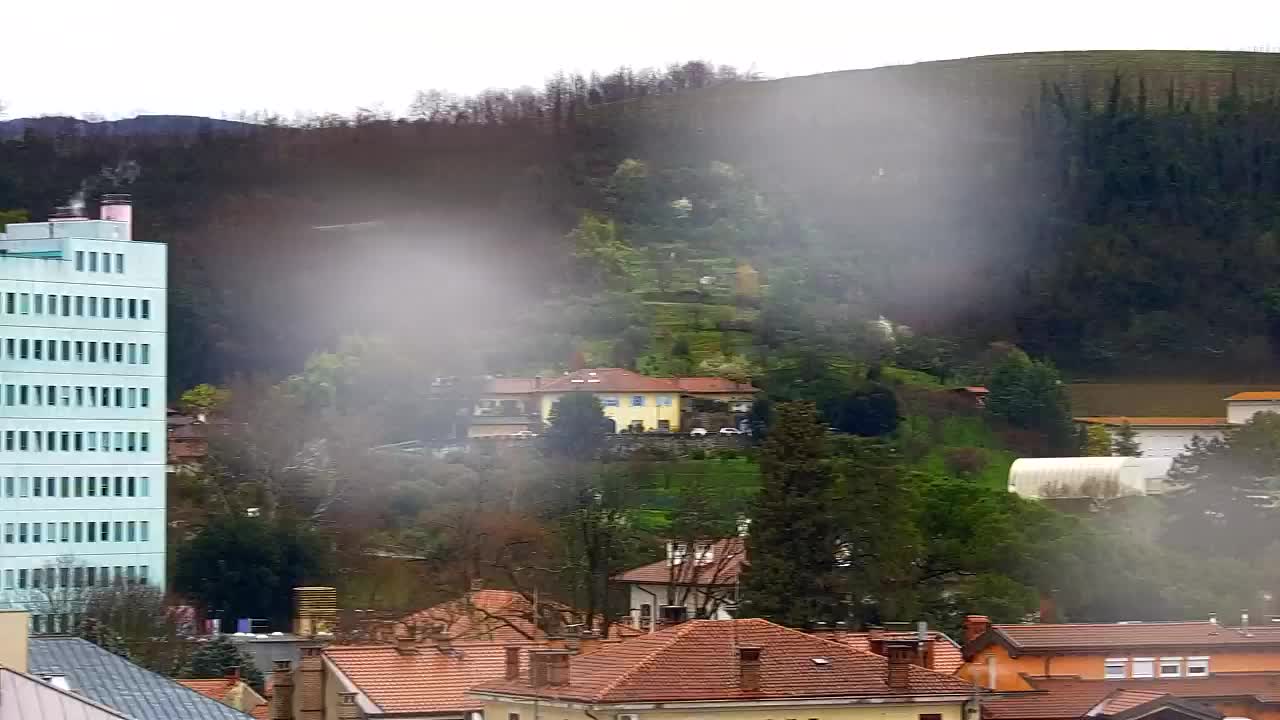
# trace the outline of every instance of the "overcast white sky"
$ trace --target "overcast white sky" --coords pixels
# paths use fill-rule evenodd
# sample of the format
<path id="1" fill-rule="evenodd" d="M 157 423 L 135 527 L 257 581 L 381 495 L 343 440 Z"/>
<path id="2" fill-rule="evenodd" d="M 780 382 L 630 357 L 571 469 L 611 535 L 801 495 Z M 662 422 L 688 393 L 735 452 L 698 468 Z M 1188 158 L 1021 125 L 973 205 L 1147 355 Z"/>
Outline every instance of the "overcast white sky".
<path id="1" fill-rule="evenodd" d="M 97 113 L 116 118 L 141 113 L 233 115 L 242 110 L 349 112 L 357 107 L 379 104 L 396 113 L 403 112 L 417 89 L 435 87 L 468 94 L 489 87 L 537 85 L 556 70 L 607 70 L 622 64 L 643 67 L 696 58 L 748 68 L 776 77 L 1003 52 L 1074 49 L 1280 49 L 1280 2 L 1244 0 L 1205 2 L 1127 0 L 1005 0 L 861 2 L 857 0 L 759 2 L 755 0 L 448 0 L 345 0 L 223 0 L 216 2 L 181 0 L 13 1 L 4 3 L 0 55 L 0 98 L 8 107 L 7 116 Z"/>

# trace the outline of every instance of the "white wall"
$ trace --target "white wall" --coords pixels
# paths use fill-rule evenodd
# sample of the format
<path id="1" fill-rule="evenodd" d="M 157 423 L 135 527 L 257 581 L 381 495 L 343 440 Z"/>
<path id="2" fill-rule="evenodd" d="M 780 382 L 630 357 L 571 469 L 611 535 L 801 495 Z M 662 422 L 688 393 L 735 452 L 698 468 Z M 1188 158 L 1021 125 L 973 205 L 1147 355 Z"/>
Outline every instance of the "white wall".
<path id="1" fill-rule="evenodd" d="M 62 258 L 29 258 L 0 255 L 0 607 L 20 607 L 41 598 L 30 590 L 30 570 L 63 564 L 124 569 L 147 567 L 149 582 L 165 588 L 166 460 L 165 420 L 167 248 L 164 244 L 105 239 L 120 236 L 121 223 L 87 221 L 10 225 L 1 247 L 16 251 L 60 251 Z M 35 449 L 33 432 L 55 431 L 55 450 Z M 88 523 L 108 523 L 109 540 L 87 542 Z M 36 478 L 56 478 L 54 496 L 33 493 Z M 109 494 L 87 494 L 89 478 L 109 478 Z M 24 569 L 29 571 L 27 591 L 10 586 Z M 33 523 L 42 523 L 42 543 L 33 543 Z M 111 451 L 100 449 L 102 432 L 110 433 Z M 27 543 L 18 542 L 18 527 L 28 525 Z M 90 363 L 89 343 L 98 344 L 98 359 Z M 20 432 L 27 431 L 28 450 L 19 450 Z M 90 253 L 98 253 L 97 271 L 89 271 Z M 112 272 L 103 272 L 103 254 L 110 254 Z M 42 386 L 42 404 L 34 404 L 34 386 Z M 47 404 L 47 387 L 55 386 L 55 405 Z M 43 295 L 42 312 L 36 314 L 34 296 Z M 18 389 L 28 387 L 27 404 L 21 404 Z M 49 295 L 57 295 L 56 312 L 49 312 Z M 34 342 L 44 344 L 39 361 L 34 357 Z M 120 433 L 125 450 L 114 450 L 116 433 Z M 89 316 L 90 298 L 97 298 L 97 314 Z M 58 535 L 50 542 L 47 524 L 52 522 Z M 102 298 L 110 298 L 111 313 L 103 313 Z M 109 388 L 109 403 L 101 403 L 101 388 Z M 20 357 L 20 340 L 27 340 L 27 357 Z M 116 522 L 122 523 L 121 541 L 114 540 Z M 147 522 L 148 540 L 141 540 L 141 522 Z M 48 340 L 55 341 L 55 357 L 48 357 Z M 127 540 L 128 523 L 134 523 L 134 541 Z M 107 361 L 100 356 L 103 342 L 109 343 Z M 120 344 L 124 361 L 115 359 L 116 343 Z M 124 255 L 124 271 L 116 271 L 119 255 Z M 89 433 L 95 433 L 95 449 L 89 450 Z M 142 345 L 148 346 L 147 363 L 142 362 Z M 147 407 L 141 406 L 143 388 L 147 389 Z M 147 434 L 147 450 L 141 450 L 142 433 Z M 68 311 L 63 313 L 63 296 L 70 298 Z M 81 541 L 74 541 L 77 523 L 81 528 Z M 63 522 L 68 529 L 68 540 L 62 541 Z M 116 495 L 116 477 L 121 478 L 121 493 Z M 119 298 L 123 317 L 115 316 Z M 61 450 L 65 432 L 69 449 Z M 131 432 L 135 449 L 127 450 Z M 115 404 L 117 387 L 122 403 Z M 128 478 L 134 478 L 131 497 Z"/>
<path id="2" fill-rule="evenodd" d="M 1227 416 L 1229 424 L 1242 424 L 1246 422 L 1259 412 L 1273 412 L 1280 413 L 1280 401 L 1227 401 Z"/>
<path id="3" fill-rule="evenodd" d="M 1152 428 L 1134 427 L 1135 438 L 1145 457 L 1175 457 L 1181 454 L 1195 435 L 1207 440 L 1222 437 L 1222 430 L 1214 428 Z M 1116 428 L 1109 428 L 1114 435 Z"/>
<path id="4" fill-rule="evenodd" d="M 660 606 L 668 604 L 668 586 L 661 584 L 633 584 L 629 585 L 630 612 L 634 626 L 640 627 L 641 609 L 643 605 L 651 605 L 651 617 L 657 618 Z M 695 618 L 697 609 L 702 606 L 710 607 L 713 603 L 704 603 L 705 593 L 696 589 L 686 595 L 684 604 L 688 609 L 689 619 Z M 727 612 L 722 601 L 717 611 L 711 619 L 721 620 L 732 619 L 732 615 Z M 676 601 L 684 595 L 684 587 L 677 589 Z M 727 597 L 726 593 L 733 592 L 729 589 L 720 589 L 719 597 Z"/>

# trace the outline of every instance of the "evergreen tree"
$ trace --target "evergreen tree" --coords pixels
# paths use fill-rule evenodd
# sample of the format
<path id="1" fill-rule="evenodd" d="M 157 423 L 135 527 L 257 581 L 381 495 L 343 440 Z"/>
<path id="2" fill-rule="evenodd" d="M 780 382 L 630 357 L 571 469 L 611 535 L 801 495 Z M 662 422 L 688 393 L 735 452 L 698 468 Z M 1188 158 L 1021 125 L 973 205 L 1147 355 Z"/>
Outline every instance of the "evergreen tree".
<path id="1" fill-rule="evenodd" d="M 264 676 L 256 667 L 252 658 L 240 649 L 240 647 L 224 636 L 220 636 L 215 639 L 200 645 L 188 658 L 179 673 L 182 678 L 196 679 L 205 678 L 222 678 L 230 668 L 237 668 L 241 679 L 257 691 L 262 692 L 264 688 Z"/>
<path id="2" fill-rule="evenodd" d="M 1120 456 L 1125 456 L 1129 454 L 1118 450 L 1120 442 L 1119 438 L 1114 440 L 1104 426 L 1091 424 L 1086 426 L 1083 451 L 1084 456 L 1103 457 L 1115 455 Z"/>
<path id="3" fill-rule="evenodd" d="M 609 432 L 608 420 L 599 401 L 593 394 L 586 392 L 574 392 L 563 395 L 552 407 L 549 417 L 550 428 L 547 433 L 547 449 L 549 453 L 562 458 L 585 461 L 595 458 L 603 445 L 605 436 Z"/>
<path id="4" fill-rule="evenodd" d="M 747 547 L 748 567 L 742 582 L 745 614 L 794 627 L 811 627 L 814 622 L 831 617 L 831 587 L 838 535 L 832 509 L 833 475 L 825 457 L 825 430 L 813 403 L 799 402 L 778 405 L 776 420 L 761 451 L 762 487 L 752 511 Z"/>
<path id="5" fill-rule="evenodd" d="M 1130 424 L 1126 419 L 1117 431 L 1111 445 L 1111 455 L 1125 457 L 1142 457 L 1142 452 L 1136 438 L 1136 433 Z"/>

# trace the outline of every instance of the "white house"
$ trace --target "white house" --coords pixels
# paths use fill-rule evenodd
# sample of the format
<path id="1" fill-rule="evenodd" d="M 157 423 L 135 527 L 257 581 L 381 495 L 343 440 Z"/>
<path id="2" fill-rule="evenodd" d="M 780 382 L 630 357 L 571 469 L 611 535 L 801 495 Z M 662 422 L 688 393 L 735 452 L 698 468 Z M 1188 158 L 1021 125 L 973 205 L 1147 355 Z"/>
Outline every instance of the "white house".
<path id="1" fill-rule="evenodd" d="M 1144 457 L 1175 457 L 1181 454 L 1194 437 L 1198 436 L 1206 440 L 1221 437 L 1228 424 L 1226 417 L 1134 417 L 1108 416 L 1104 417 L 1079 417 L 1074 419 L 1079 423 L 1104 426 L 1113 436 L 1126 422 L 1133 429 L 1135 438 Z"/>
<path id="2" fill-rule="evenodd" d="M 1248 392 L 1241 392 L 1225 398 L 1227 405 L 1227 420 L 1229 424 L 1243 424 L 1259 412 L 1269 412 L 1280 413 L 1280 391 L 1250 391 Z"/>
<path id="3" fill-rule="evenodd" d="M 167 246 L 132 240 L 132 210 L 127 196 L 104 196 L 101 219 L 62 217 L 43 222 L 10 224 L 0 238 L 0 608 L 30 608 L 34 632 L 62 631 L 75 621 L 75 606 L 65 603 L 74 589 L 110 583 L 148 583 L 165 587 L 165 428 Z M 61 611 L 48 609 L 55 593 L 64 603 Z"/>
<path id="4" fill-rule="evenodd" d="M 653 630 L 664 623 L 678 622 L 693 618 L 716 619 L 732 619 L 738 596 L 738 583 L 745 559 L 745 537 L 737 537 L 688 543 L 680 541 L 667 542 L 667 558 L 625 572 L 613 578 L 615 582 L 627 586 L 630 602 L 631 626 L 645 630 Z"/>

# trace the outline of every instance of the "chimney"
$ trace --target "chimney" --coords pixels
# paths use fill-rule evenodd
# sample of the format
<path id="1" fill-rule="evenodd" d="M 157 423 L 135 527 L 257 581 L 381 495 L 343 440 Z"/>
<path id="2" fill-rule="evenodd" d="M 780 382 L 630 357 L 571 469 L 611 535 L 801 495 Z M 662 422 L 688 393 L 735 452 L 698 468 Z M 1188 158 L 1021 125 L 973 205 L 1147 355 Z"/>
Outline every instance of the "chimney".
<path id="1" fill-rule="evenodd" d="M 979 637 L 990 629 L 991 625 L 990 619 L 986 616 L 982 615 L 969 615 L 965 617 L 963 625 L 965 642 L 968 643 Z"/>
<path id="2" fill-rule="evenodd" d="M 1039 618 L 1041 623 L 1053 623 L 1057 622 L 1056 600 L 1051 593 L 1041 593 L 1039 597 Z"/>
<path id="3" fill-rule="evenodd" d="M 1241 633 L 1246 636 L 1251 636 L 1249 629 L 1249 614 L 1246 608 L 1241 611 Z"/>
<path id="4" fill-rule="evenodd" d="M 574 653 L 565 651 L 547 653 L 548 670 L 547 675 L 548 686 L 567 686 L 570 682 L 570 669 L 569 658 Z"/>
<path id="5" fill-rule="evenodd" d="M 397 652 L 402 655 L 416 654 L 418 642 L 416 625 L 405 625 L 405 634 L 396 634 L 394 642 Z"/>
<path id="6" fill-rule="evenodd" d="M 288 660 L 275 660 L 273 664 L 272 679 L 272 692 L 269 708 L 269 720 L 293 720 L 293 689 L 292 663 Z"/>
<path id="7" fill-rule="evenodd" d="M 886 642 L 887 670 L 886 683 L 891 690 L 906 690 L 909 686 L 909 671 L 918 652 L 918 648 L 915 641 L 907 641 L 897 640 Z"/>
<path id="8" fill-rule="evenodd" d="M 747 692 L 758 692 L 761 688 L 761 667 L 762 649 L 758 647 L 746 646 L 739 646 L 738 651 L 740 678 L 740 690 Z"/>
<path id="9" fill-rule="evenodd" d="M 549 684 L 549 676 L 548 651 L 544 650 L 531 651 L 529 652 L 530 672 L 530 682 L 532 687 L 536 688 L 540 688 Z"/>
<path id="10" fill-rule="evenodd" d="M 323 670 L 320 645 L 305 645 L 301 649 L 298 695 L 298 720 L 322 720 L 324 712 Z"/>
<path id="11" fill-rule="evenodd" d="M 124 240 L 132 240 L 132 213 L 131 196 L 127 194 L 104 194 L 100 200 L 100 219 L 110 221 L 123 222 L 125 226 L 122 236 Z"/>
<path id="12" fill-rule="evenodd" d="M 504 679 L 511 681 L 517 681 L 520 676 L 520 646 L 505 646 L 505 666 Z"/>
<path id="13" fill-rule="evenodd" d="M 21 672 L 28 672 L 28 638 L 30 615 L 26 610 L 18 610 L 0 609 L 0 665 Z"/>
<path id="14" fill-rule="evenodd" d="M 338 707 L 337 716 L 338 720 L 360 720 L 363 716 L 356 702 L 356 693 L 352 692 L 340 692 L 338 695 Z"/>
<path id="15" fill-rule="evenodd" d="M 585 655 L 594 652 L 600 648 L 603 641 L 599 632 L 585 630 L 580 633 L 579 637 L 578 654 Z"/>

